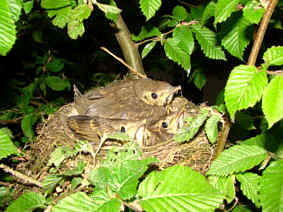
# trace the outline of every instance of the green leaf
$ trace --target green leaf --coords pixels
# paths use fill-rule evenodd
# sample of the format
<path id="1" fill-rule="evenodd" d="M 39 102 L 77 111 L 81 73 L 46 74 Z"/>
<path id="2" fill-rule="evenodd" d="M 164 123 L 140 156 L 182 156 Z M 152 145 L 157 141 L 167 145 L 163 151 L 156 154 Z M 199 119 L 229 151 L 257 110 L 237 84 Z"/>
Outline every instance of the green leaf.
<path id="1" fill-rule="evenodd" d="M 91 198 L 86 194 L 82 192 L 76 192 L 78 193 L 74 193 L 65 198 L 61 200 L 53 207 L 52 212 L 66 212 L 77 211 L 92 212 L 97 210 L 98 208 L 98 204 Z"/>
<path id="2" fill-rule="evenodd" d="M 33 0 L 25 2 L 24 1 L 23 6 L 24 10 L 26 14 L 29 14 L 33 8 Z"/>
<path id="3" fill-rule="evenodd" d="M 197 133 L 207 118 L 208 116 L 208 112 L 207 110 L 203 110 L 200 114 L 197 115 L 195 119 L 192 119 L 192 116 L 188 122 L 189 124 L 180 129 L 180 131 L 174 136 L 174 140 L 177 142 L 181 142 L 188 141 L 194 137 Z"/>
<path id="4" fill-rule="evenodd" d="M 172 15 L 176 20 L 181 21 L 185 20 L 188 16 L 188 14 L 185 8 L 181 6 L 176 6 L 173 8 Z"/>
<path id="5" fill-rule="evenodd" d="M 116 195 L 110 191 L 106 189 L 105 190 L 101 190 L 96 188 L 92 194 L 90 196 L 92 199 L 99 203 L 99 206 L 97 210 L 98 211 L 105 212 L 103 211 L 116 212 L 120 212 L 121 202 L 122 201 L 117 198 L 112 198 Z"/>
<path id="6" fill-rule="evenodd" d="M 10 1 L 6 0 L 2 0 L 0 3 L 0 54 L 4 56 L 8 53 L 14 44 L 16 39 L 16 29 L 15 22 L 16 17 L 13 16 L 17 14 L 14 14 L 10 9 Z"/>
<path id="7" fill-rule="evenodd" d="M 261 7 L 261 3 L 259 1 L 255 0 L 250 0 L 245 6 L 243 10 L 243 16 L 249 21 L 254 24 L 258 24 L 260 21 L 264 13 L 264 11 L 265 9 Z"/>
<path id="8" fill-rule="evenodd" d="M 106 14 L 110 14 L 108 13 L 118 15 L 120 12 L 121 14 L 121 9 L 120 9 L 115 5 L 102 4 L 102 3 L 95 2 L 95 3 L 98 7 L 101 10 Z"/>
<path id="9" fill-rule="evenodd" d="M 46 176 L 45 176 L 42 183 L 45 193 L 48 194 L 52 193 L 52 192 L 56 187 L 63 179 L 63 177 L 58 175 L 48 175 Z"/>
<path id="10" fill-rule="evenodd" d="M 32 138 L 35 136 L 33 128 L 33 126 L 35 123 L 37 119 L 37 116 L 34 114 L 28 114 L 26 115 L 25 115 L 21 122 L 21 127 L 23 132 L 25 136 L 31 139 Z"/>
<path id="11" fill-rule="evenodd" d="M 247 28 L 252 24 L 243 17 L 240 17 L 236 19 L 238 20 L 233 20 L 236 22 L 226 22 L 224 28 L 226 25 L 228 30 L 229 28 L 229 31 L 224 37 L 221 42 L 222 46 L 232 55 L 242 60 L 243 60 L 243 54 L 245 49 L 249 43 L 250 41 L 249 37 L 247 35 Z"/>
<path id="12" fill-rule="evenodd" d="M 143 14 L 146 16 L 146 20 L 148 20 L 155 15 L 156 11 L 160 8 L 161 4 L 161 0 L 141 0 L 139 1 L 140 7 L 141 9 Z"/>
<path id="13" fill-rule="evenodd" d="M 259 71 L 253 66 L 241 65 L 234 68 L 231 73 L 228 79 L 225 89 L 225 94 L 224 92 L 226 106 L 231 117 L 232 121 L 234 121 L 236 111 L 239 110 L 254 106 L 261 98 L 265 87 L 267 84 L 267 77 L 265 71 Z"/>
<path id="14" fill-rule="evenodd" d="M 71 19 L 70 20 L 70 15 L 72 8 L 70 7 L 67 7 L 63 8 L 57 11 L 59 12 L 55 14 L 57 14 L 55 18 L 53 18 L 52 22 L 54 25 L 60 27 L 58 28 L 63 28 L 65 27 L 67 23 L 69 23 Z M 48 13 L 49 15 L 49 12 Z"/>
<path id="15" fill-rule="evenodd" d="M 191 26 L 198 42 L 200 44 L 201 48 L 206 56 L 209 58 L 213 59 L 217 59 L 226 60 L 226 58 L 224 52 L 221 48 L 220 46 L 217 46 L 216 33 L 212 31 L 205 27 L 200 25 L 201 24 L 195 24 Z"/>
<path id="16" fill-rule="evenodd" d="M 54 76 L 48 76 L 46 79 L 46 84 L 52 89 L 56 91 L 61 91 L 66 89 L 70 89 L 71 87 L 69 80 L 65 79 L 61 79 L 60 77 Z"/>
<path id="17" fill-rule="evenodd" d="M 57 72 L 61 71 L 64 67 L 64 63 L 62 59 L 57 58 L 53 58 L 50 62 L 46 64 L 46 66 L 47 70 L 53 72 Z"/>
<path id="18" fill-rule="evenodd" d="M 107 158 L 102 164 L 100 168 L 92 170 L 89 176 L 89 181 L 93 184 L 99 189 L 106 190 L 104 189 L 110 190 L 117 194 L 120 198 L 124 199 L 129 199 L 135 196 L 137 188 L 139 178 L 144 174 L 147 169 L 147 166 L 152 163 L 158 161 L 153 158 L 148 158 L 141 160 L 136 159 L 139 154 L 133 146 L 132 148 L 130 143 L 128 147 L 128 149 L 126 145 L 125 149 L 120 149 L 116 151 L 113 150 L 107 153 Z"/>
<path id="19" fill-rule="evenodd" d="M 164 45 L 164 49 L 167 57 L 180 65 L 186 70 L 191 68 L 190 57 L 191 56 L 184 51 L 184 50 L 179 47 L 179 41 L 172 38 L 168 38 Z"/>
<path id="20" fill-rule="evenodd" d="M 121 141 L 123 141 L 127 142 L 132 141 L 126 133 L 117 132 L 117 133 L 110 134 L 106 134 L 105 140 L 110 139 Z"/>
<path id="21" fill-rule="evenodd" d="M 215 10 L 215 4 L 216 6 L 215 2 L 211 1 L 210 1 L 205 8 L 202 15 L 201 22 L 203 26 L 207 21 L 210 18 L 214 16 Z"/>
<path id="22" fill-rule="evenodd" d="M 260 199 L 263 211 L 282 212 L 283 204 L 282 198 L 283 194 L 283 160 L 277 160 L 279 161 L 272 162 L 269 167 L 267 167 L 265 171 L 263 173 L 260 192 Z"/>
<path id="23" fill-rule="evenodd" d="M 237 6 L 240 0 L 218 0 L 215 7 L 215 19 L 214 24 L 220 23 L 225 21 L 230 17 L 233 12 L 237 10 Z"/>
<path id="24" fill-rule="evenodd" d="M 263 95 L 262 104 L 262 109 L 269 126 L 269 129 L 275 123 L 283 118 L 283 76 L 275 76 L 270 82 L 266 88 Z"/>
<path id="25" fill-rule="evenodd" d="M 61 175 L 65 176 L 74 176 L 81 175 L 83 173 L 85 166 L 85 165 L 82 161 L 78 161 L 77 164 L 77 165 L 74 169 L 70 170 L 68 170 Z"/>
<path id="26" fill-rule="evenodd" d="M 207 81 L 206 75 L 205 74 L 202 70 L 198 69 L 194 71 L 192 76 L 193 80 L 194 83 L 196 87 L 200 90 L 201 90 L 206 83 Z"/>
<path id="27" fill-rule="evenodd" d="M 231 174 L 240 172 L 245 171 L 251 168 L 252 168 L 262 162 L 268 156 L 266 150 L 258 146 L 254 145 L 246 145 L 242 144 L 244 145 L 235 145 L 224 151 L 220 153 L 219 157 L 215 160 L 213 162 L 207 174 L 211 175 L 226 176 Z"/>
<path id="28" fill-rule="evenodd" d="M 250 173 L 246 172 L 248 173 L 238 174 L 236 176 L 237 179 L 240 183 L 240 187 L 244 195 L 253 202 L 256 206 L 256 207 L 260 208 L 259 193 L 260 186 L 261 176 L 258 175 L 253 173 Z"/>
<path id="29" fill-rule="evenodd" d="M 118 198 L 114 198 L 108 201 L 108 202 L 103 204 L 102 206 L 98 208 L 98 211 L 107 212 L 105 211 L 114 212 L 120 212 L 121 202 Z"/>
<path id="30" fill-rule="evenodd" d="M 73 179 L 72 177 L 71 185 L 71 189 L 74 190 L 75 189 L 82 183 L 83 179 L 80 177 L 74 177 Z"/>
<path id="31" fill-rule="evenodd" d="M 219 194 L 206 180 L 204 176 L 188 167 L 180 166 L 172 166 L 160 172 L 153 172 L 143 180 L 138 189 L 138 195 L 142 197 L 139 201 L 140 204 L 145 211 L 160 211 L 164 212 L 177 211 L 187 211 L 196 212 L 205 211 L 203 212 L 212 211 L 220 206 L 223 200 L 223 195 Z"/>
<path id="32" fill-rule="evenodd" d="M 22 2 L 19 0 L 9 0 L 8 2 L 9 6 L 9 10 L 10 10 L 12 14 L 11 18 L 12 17 L 15 22 L 19 20 L 20 14 L 21 16 Z"/>
<path id="33" fill-rule="evenodd" d="M 54 164 L 54 166 L 58 168 L 63 161 L 68 158 L 76 154 L 76 151 L 72 150 L 72 148 L 70 147 L 66 147 L 60 146 L 62 147 L 58 147 L 51 153 L 50 158 L 48 162 L 48 166 L 50 166 Z"/>
<path id="34" fill-rule="evenodd" d="M 78 37 L 83 35 L 84 31 L 85 31 L 83 23 L 83 20 L 88 18 L 89 17 L 91 13 L 91 9 L 85 4 L 81 5 L 79 5 L 75 8 L 71 10 L 69 14 L 70 18 L 70 20 L 68 24 L 68 32 L 69 36 L 73 39 L 77 39 Z"/>
<path id="35" fill-rule="evenodd" d="M 114 13 L 113 13 L 109 11 L 113 11 L 113 8 L 108 9 L 107 7 L 106 12 L 105 17 L 110 20 L 114 22 L 116 22 L 118 18 L 118 14 L 122 11 L 117 7 L 117 6 L 116 2 L 114 0 L 110 0 L 106 3 L 110 4 L 110 6 L 115 7 L 114 9 Z M 117 9 L 119 9 L 120 11 L 119 13 Z"/>
<path id="36" fill-rule="evenodd" d="M 210 143 L 214 144 L 216 141 L 218 137 L 218 124 L 219 120 L 220 120 L 218 116 L 214 115 L 212 115 L 207 121 L 205 125 L 205 131 L 208 138 L 210 142 Z"/>
<path id="37" fill-rule="evenodd" d="M 5 211 L 6 212 L 25 211 L 32 211 L 37 208 L 45 208 L 45 205 L 44 205 L 46 202 L 45 198 L 41 194 L 33 192 L 29 192 L 22 195 L 16 200 L 11 204 L 9 206 Z"/>
<path id="38" fill-rule="evenodd" d="M 52 18 L 52 17 L 56 16 L 60 16 L 62 12 L 66 10 L 67 7 L 69 11 L 70 10 L 72 5 L 70 4 L 72 4 L 70 0 L 55 0 L 57 1 L 51 0 L 42 0 L 41 3 L 41 7 L 47 9 L 48 17 Z"/>
<path id="39" fill-rule="evenodd" d="M 190 10 L 190 14 L 191 18 L 190 16 L 191 20 L 190 18 L 189 21 L 193 20 L 197 21 L 201 20 L 203 13 L 205 9 L 205 8 L 204 4 L 201 4 L 196 7 L 191 7 Z"/>
<path id="40" fill-rule="evenodd" d="M 138 41 L 143 40 L 150 37 L 153 37 L 161 35 L 161 33 L 157 27 L 151 27 L 153 26 L 146 27 L 148 26 L 142 26 L 141 31 L 138 36 L 132 35 L 132 39 L 135 41 Z"/>
<path id="41" fill-rule="evenodd" d="M 72 21 L 68 23 L 68 27 L 67 28 L 69 37 L 73 39 L 77 39 L 78 37 L 83 35 L 85 31 L 85 29 L 83 23 L 82 23 L 78 21 Z"/>
<path id="42" fill-rule="evenodd" d="M 149 43 L 143 48 L 142 52 L 141 56 L 142 54 L 142 58 L 145 58 L 151 51 L 155 46 L 157 42 L 155 41 Z"/>
<path id="43" fill-rule="evenodd" d="M 7 157 L 8 156 L 12 154 L 17 154 L 17 149 L 16 147 L 11 140 L 7 133 L 1 128 L 0 131 L 0 160 Z"/>
<path id="44" fill-rule="evenodd" d="M 222 176 L 209 176 L 208 181 L 209 179 L 210 184 L 212 185 L 225 196 L 225 198 L 228 203 L 228 204 L 232 202 L 235 198 L 236 194 L 235 189 L 234 183 L 235 185 L 235 177 L 231 175 L 232 176 L 226 176 L 228 177 Z"/>
<path id="45" fill-rule="evenodd" d="M 266 65 L 268 66 L 272 65 L 277 66 L 283 65 L 283 46 L 280 46 L 276 47 L 272 47 L 267 50 L 264 54 L 263 58 L 265 62 Z"/>
<path id="46" fill-rule="evenodd" d="M 178 41 L 178 47 L 185 51 L 187 54 L 191 55 L 193 51 L 194 47 L 194 41 L 192 32 L 190 28 L 186 26 L 179 26 L 181 27 L 176 27 L 173 32 L 173 39 Z"/>

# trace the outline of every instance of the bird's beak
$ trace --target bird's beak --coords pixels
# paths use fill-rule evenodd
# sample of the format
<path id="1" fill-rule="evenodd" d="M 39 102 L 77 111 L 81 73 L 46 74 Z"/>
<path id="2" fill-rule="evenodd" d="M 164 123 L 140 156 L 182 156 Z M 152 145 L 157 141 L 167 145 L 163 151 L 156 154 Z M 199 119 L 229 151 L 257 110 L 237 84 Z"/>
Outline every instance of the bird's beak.
<path id="1" fill-rule="evenodd" d="M 167 105 L 171 103 L 175 95 L 178 95 L 178 93 L 181 93 L 181 86 L 178 86 L 170 88 L 168 93 L 169 95 L 167 97 L 165 103 L 164 101 L 164 105 Z"/>

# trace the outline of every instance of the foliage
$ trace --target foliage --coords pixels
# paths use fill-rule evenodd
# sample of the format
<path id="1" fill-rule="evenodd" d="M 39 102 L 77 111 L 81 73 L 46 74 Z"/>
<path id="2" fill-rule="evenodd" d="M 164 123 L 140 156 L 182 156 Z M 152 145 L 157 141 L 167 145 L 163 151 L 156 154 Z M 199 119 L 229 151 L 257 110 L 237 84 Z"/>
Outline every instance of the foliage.
<path id="1" fill-rule="evenodd" d="M 157 162 L 156 159 L 150 158 L 141 160 L 141 152 L 133 142 L 129 142 L 124 149 L 111 150 L 107 153 L 107 157 L 103 162 L 101 167 L 91 170 L 88 179 L 92 186 L 95 186 L 94 191 L 89 195 L 83 192 L 76 192 L 60 200 L 52 209 L 52 211 L 104 211 L 108 209 L 110 211 L 120 211 L 121 204 L 136 207 L 141 207 L 147 211 L 171 211 L 174 209 L 196 211 L 212 211 L 219 206 L 223 200 L 223 195 L 218 192 L 215 188 L 207 182 L 204 176 L 188 167 L 180 166 L 171 167 L 160 172 L 153 172 L 147 176 L 139 183 L 140 177 L 144 175 L 148 165 Z M 47 207 L 43 204 L 48 204 L 46 200 L 39 194 L 31 192 L 21 196 L 10 205 L 7 211 L 19 209 L 24 200 L 29 197 L 28 203 L 25 207 L 28 209 L 42 207 Z M 79 176 L 83 174 L 84 167 L 80 171 L 67 176 L 70 177 Z M 46 180 L 59 183 L 54 176 L 46 176 Z M 59 178 L 64 181 L 68 179 Z M 45 187 L 45 189 L 50 189 L 50 187 Z M 181 179 L 187 179 L 185 182 Z"/>
<path id="2" fill-rule="evenodd" d="M 114 149 L 109 151 L 106 159 L 99 168 L 88 170 L 88 166 L 81 161 L 71 170 L 67 170 L 61 173 L 56 172 L 65 161 L 82 152 L 94 154 L 90 144 L 83 141 L 73 148 L 59 147 L 51 154 L 47 167 L 53 166 L 52 171 L 43 181 L 44 196 L 39 192 L 31 192 L 25 193 L 6 207 L 6 211 L 31 211 L 38 208 L 45 208 L 52 205 L 55 188 L 59 185 L 71 183 L 71 194 L 63 198 L 53 206 L 52 211 L 119 211 L 126 207 L 136 210 L 155 211 L 212 211 L 220 207 L 227 207 L 238 199 L 239 191 L 249 200 L 244 206 L 239 203 L 233 211 L 249 211 L 249 206 L 260 208 L 264 211 L 282 211 L 283 173 L 282 161 L 283 95 L 283 47 L 266 43 L 262 47 L 258 66 L 244 64 L 249 45 L 253 39 L 253 27 L 258 25 L 268 6 L 265 1 L 251 0 L 223 0 L 211 1 L 192 7 L 185 2 L 175 3 L 167 14 L 163 14 L 162 6 L 167 6 L 160 0 L 138 0 L 139 8 L 147 22 L 140 27 L 140 33 L 131 37 L 141 49 L 142 57 L 148 59 L 150 54 L 162 50 L 168 59 L 179 65 L 199 90 L 203 89 L 208 78 L 206 74 L 209 71 L 221 76 L 222 65 L 218 66 L 218 70 L 203 70 L 201 63 L 213 60 L 220 64 L 224 61 L 238 60 L 230 73 L 224 91 L 219 94 L 216 107 L 222 114 L 216 116 L 213 111 L 203 110 L 186 120 L 186 124 L 175 137 L 176 142 L 189 142 L 200 130 L 204 130 L 210 142 L 214 144 L 218 137 L 219 122 L 224 123 L 221 116 L 227 111 L 234 127 L 247 131 L 247 138 L 240 133 L 231 133 L 231 140 L 235 134 L 243 140 L 225 150 L 214 161 L 207 173 L 208 179 L 187 167 L 173 166 L 161 171 L 155 171 L 147 174 L 148 166 L 156 162 L 154 158 L 141 159 L 143 154 L 122 134 L 109 135 L 109 138 L 128 142 L 126 150 Z M 16 120 L 23 133 L 22 142 L 31 142 L 35 137 L 34 127 L 38 121 L 56 110 L 57 106 L 64 103 L 64 98 L 57 98 L 60 94 L 71 90 L 72 79 L 66 75 L 68 67 L 75 65 L 44 45 L 43 35 L 50 35 L 42 29 L 33 27 L 32 38 L 39 50 L 33 53 L 32 62 L 25 64 L 25 74 L 32 70 L 34 74 L 23 79 L 14 79 L 9 81 L 9 95 L 12 107 L 1 109 L 0 119 L 5 121 Z M 47 16 L 57 30 L 66 28 L 69 38 L 79 40 L 86 34 L 93 15 L 97 17 L 102 13 L 110 23 L 116 22 L 121 11 L 114 0 L 105 1 L 59 0 L 42 0 L 40 6 L 44 13 L 35 13 L 38 9 L 37 1 L 11 0 L 0 0 L 0 55 L 6 56 L 23 34 L 37 18 Z M 13 138 L 13 134 L 6 128 L 0 128 L 0 160 L 9 159 L 14 154 L 19 154 L 20 143 Z M 114 77 L 96 72 L 92 79 L 101 86 Z M 270 22 L 270 28 L 283 30 L 276 11 Z M 10 201 L 12 190 L 5 187 L 0 188 L 2 207 L 5 197 Z M 74 190 L 80 186 L 84 186 L 85 180 L 94 191 L 90 194 Z M 88 179 L 84 179 L 86 173 L 90 174 Z M 277 8 L 282 7 L 282 1 Z"/>

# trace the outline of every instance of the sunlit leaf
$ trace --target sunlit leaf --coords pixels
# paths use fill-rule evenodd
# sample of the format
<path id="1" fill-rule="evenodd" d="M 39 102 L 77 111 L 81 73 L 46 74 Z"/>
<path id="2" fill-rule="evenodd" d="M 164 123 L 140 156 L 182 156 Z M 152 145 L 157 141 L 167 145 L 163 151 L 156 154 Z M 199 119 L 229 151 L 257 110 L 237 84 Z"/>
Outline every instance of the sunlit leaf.
<path id="1" fill-rule="evenodd" d="M 174 166 L 164 170 L 160 172 L 153 172 L 140 184 L 139 188 L 138 193 L 141 198 L 139 202 L 144 210 L 149 211 L 160 211 L 164 212 L 179 211 L 189 211 L 193 212 L 208 211 L 214 211 L 214 209 L 218 208 L 220 203 L 223 201 L 223 195 L 218 193 L 206 180 L 204 176 L 188 167 L 180 166 Z"/>
<path id="2" fill-rule="evenodd" d="M 39 193 L 31 192 L 29 192 L 22 195 L 17 199 L 11 203 L 7 209 L 6 208 L 5 212 L 26 211 L 32 211 L 37 208 L 42 208 L 46 207 L 44 205 L 46 201 L 44 197 Z"/>
<path id="3" fill-rule="evenodd" d="M 241 65 L 234 68 L 231 73 L 228 79 L 225 89 L 225 94 L 224 92 L 226 106 L 231 117 L 232 121 L 234 121 L 235 113 L 236 111 L 248 108 L 253 106 L 261 99 L 264 89 L 267 84 L 267 77 L 265 71 L 259 71 L 253 66 Z"/>
<path id="4" fill-rule="evenodd" d="M 142 54 L 142 58 L 145 58 L 151 51 L 155 46 L 157 42 L 154 41 L 149 43 L 143 48 L 142 52 L 141 56 Z"/>
<path id="5" fill-rule="evenodd" d="M 17 153 L 17 149 L 16 147 L 11 140 L 7 133 L 1 128 L 0 131 L 0 159 L 5 158 L 8 156 L 12 154 L 16 154 Z"/>
<path id="6" fill-rule="evenodd" d="M 283 118 L 283 76 L 275 76 L 271 81 L 266 88 L 263 95 L 262 103 L 262 107 L 263 111 L 268 123 L 269 127 L 269 128 L 275 123 Z"/>
<path id="7" fill-rule="evenodd" d="M 256 174 L 247 172 L 248 173 L 238 174 L 236 175 L 237 179 L 240 183 L 240 187 L 244 195 L 254 203 L 259 209 L 260 206 L 259 195 L 260 184 L 261 176 L 260 176 Z"/>
<path id="8" fill-rule="evenodd" d="M 226 176 L 231 174 L 240 172 L 245 171 L 251 168 L 252 168 L 262 162 L 267 157 L 267 153 L 266 150 L 258 146 L 254 145 L 246 145 L 242 144 L 244 145 L 235 145 L 224 151 L 220 153 L 219 157 L 215 160 L 213 162 L 207 174 L 212 175 Z"/>
<path id="9" fill-rule="evenodd" d="M 283 46 L 280 46 L 276 47 L 272 47 L 267 50 L 264 54 L 263 58 L 265 62 L 268 66 L 270 65 L 274 65 L 278 66 L 283 65 Z"/>
<path id="10" fill-rule="evenodd" d="M 215 7 L 215 24 L 223 22 L 229 18 L 233 12 L 237 10 L 237 6 L 240 0 L 218 0 Z"/>
<path id="11" fill-rule="evenodd" d="M 185 69 L 190 69 L 191 65 L 190 60 L 190 55 L 188 54 L 182 49 L 178 46 L 179 42 L 179 41 L 172 38 L 168 38 L 164 45 L 164 49 L 167 57 L 180 65 Z"/>
<path id="12" fill-rule="evenodd" d="M 281 212 L 283 207 L 283 203 L 282 199 L 283 193 L 283 160 L 280 160 L 273 162 L 267 167 L 263 173 L 260 192 L 260 199 L 263 212 L 264 211 Z"/>
<path id="13" fill-rule="evenodd" d="M 147 20 L 148 20 L 155 15 L 156 11 L 160 8 L 161 4 L 161 0 L 139 0 L 140 7 L 144 15 L 145 15 Z"/>
<path id="14" fill-rule="evenodd" d="M 224 52 L 221 48 L 221 47 L 217 45 L 216 34 L 216 33 L 205 27 L 200 25 L 201 24 L 195 24 L 190 27 L 192 28 L 196 38 L 201 47 L 201 48 L 206 56 L 209 58 L 213 59 L 217 59 L 226 60 L 226 58 Z"/>

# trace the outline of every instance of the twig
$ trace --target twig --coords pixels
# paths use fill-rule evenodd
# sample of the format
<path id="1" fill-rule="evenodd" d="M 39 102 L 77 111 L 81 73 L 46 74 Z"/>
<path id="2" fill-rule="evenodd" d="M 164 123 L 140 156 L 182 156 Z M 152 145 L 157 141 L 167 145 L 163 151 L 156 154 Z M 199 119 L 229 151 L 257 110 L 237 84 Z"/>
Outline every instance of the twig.
<path id="1" fill-rule="evenodd" d="M 0 125 L 15 124 L 19 124 L 21 121 L 22 117 L 20 117 L 15 119 L 9 120 L 0 120 Z"/>
<path id="2" fill-rule="evenodd" d="M 0 168 L 2 168 L 5 172 L 9 173 L 14 176 L 24 181 L 24 183 L 34 184 L 35 185 L 41 188 L 43 187 L 41 183 L 40 182 L 33 179 L 19 172 L 14 170 L 7 166 L 3 164 L 0 164 Z"/>
<path id="3" fill-rule="evenodd" d="M 117 60 L 124 65 L 131 71 L 137 75 L 143 78 L 147 78 L 146 76 L 138 72 L 131 67 L 125 62 L 120 58 L 119 57 L 115 55 L 106 48 L 104 47 L 100 47 L 100 49 L 101 49 L 109 54 Z"/>
<path id="4" fill-rule="evenodd" d="M 147 39 L 144 40 L 136 43 L 136 44 L 134 45 L 139 46 L 147 42 L 154 41 L 160 41 L 162 38 L 163 37 L 171 33 L 175 30 L 175 28 L 167 32 L 163 33 L 160 35 L 159 36 Z M 186 26 L 188 26 L 198 23 L 198 21 L 194 21 L 186 22 L 185 21 L 180 23 L 175 27 Z"/>
<path id="5" fill-rule="evenodd" d="M 225 122 L 224 121 L 222 132 L 219 139 L 218 144 L 216 148 L 215 158 L 217 158 L 219 155 L 223 150 L 225 146 L 228 136 L 231 126 L 231 123 L 228 117 L 226 117 Z"/>
<path id="6" fill-rule="evenodd" d="M 267 70 L 266 73 L 270 75 L 283 75 L 283 70 L 271 71 Z"/>
<path id="7" fill-rule="evenodd" d="M 263 39 L 265 33 L 269 22 L 273 12 L 278 2 L 278 0 L 270 0 L 269 3 L 269 4 L 265 12 L 261 21 L 260 26 L 256 35 L 255 41 L 254 41 L 253 45 L 248 61 L 248 65 L 252 65 L 251 66 L 255 65 L 255 64 L 259 51 L 260 50 Z"/>
<path id="8" fill-rule="evenodd" d="M 194 8 L 199 8 L 199 5 L 195 5 L 179 0 L 178 1 L 178 2 L 185 5 L 186 6 Z"/>

